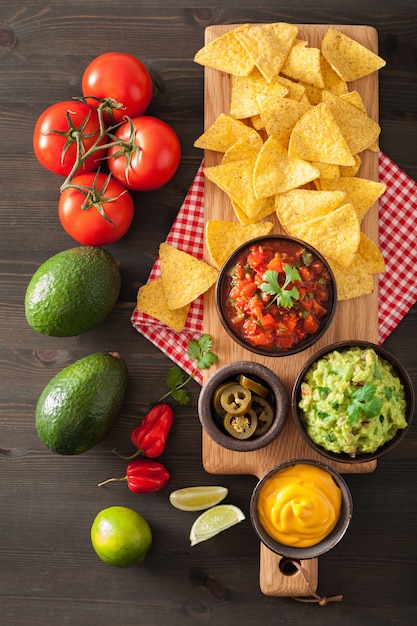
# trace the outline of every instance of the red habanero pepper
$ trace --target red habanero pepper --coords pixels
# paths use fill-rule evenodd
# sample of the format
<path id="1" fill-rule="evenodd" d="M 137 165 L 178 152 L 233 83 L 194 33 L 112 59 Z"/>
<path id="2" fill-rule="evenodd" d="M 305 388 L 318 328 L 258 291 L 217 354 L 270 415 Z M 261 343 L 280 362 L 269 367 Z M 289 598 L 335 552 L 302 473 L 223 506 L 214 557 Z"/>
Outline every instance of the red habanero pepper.
<path id="1" fill-rule="evenodd" d="M 131 433 L 130 438 L 132 442 L 138 449 L 138 454 L 142 453 L 149 458 L 154 458 L 160 455 L 164 452 L 166 445 L 167 437 L 174 420 L 174 413 L 170 406 L 166 404 L 158 404 L 153 407 L 144 417 L 141 423 Z"/>
<path id="2" fill-rule="evenodd" d="M 170 406 L 166 404 L 157 404 L 144 416 L 140 424 L 134 428 L 130 435 L 130 438 L 133 444 L 137 449 L 135 453 L 128 457 L 120 455 L 114 449 L 114 452 L 126 460 L 130 460 L 141 454 L 149 458 L 154 458 L 160 456 L 165 450 L 168 435 L 174 420 L 174 413 Z"/>
<path id="3" fill-rule="evenodd" d="M 128 464 L 126 470 L 126 476 L 119 478 L 111 478 L 98 484 L 98 486 L 102 486 L 110 482 L 117 481 L 127 481 L 128 488 L 135 493 L 148 493 L 162 490 L 166 485 L 170 478 L 170 474 L 161 462 L 148 459 L 137 459 Z"/>

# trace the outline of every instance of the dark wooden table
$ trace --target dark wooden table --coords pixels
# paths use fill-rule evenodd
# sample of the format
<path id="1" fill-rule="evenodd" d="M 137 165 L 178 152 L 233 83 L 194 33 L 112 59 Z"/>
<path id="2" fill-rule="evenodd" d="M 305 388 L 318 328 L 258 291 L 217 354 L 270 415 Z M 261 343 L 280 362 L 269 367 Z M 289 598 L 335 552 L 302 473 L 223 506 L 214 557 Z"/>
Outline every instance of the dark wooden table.
<path id="1" fill-rule="evenodd" d="M 190 383 L 191 402 L 187 407 L 176 406 L 176 419 L 163 460 L 173 476 L 166 491 L 145 496 L 131 494 L 123 483 L 99 490 L 98 481 L 121 474 L 122 464 L 109 450 L 124 447 L 132 426 L 160 396 L 171 361 L 131 327 L 130 319 L 139 285 L 145 281 L 203 156 L 192 144 L 203 128 L 203 69 L 192 61 L 195 53 L 203 44 L 204 28 L 210 24 L 270 21 L 373 25 L 379 32 L 380 53 L 388 62 L 380 74 L 381 149 L 412 177 L 417 179 L 417 7 L 411 0 L 335 0 L 278 2 L 274 0 L 225 0 L 219 4 L 183 1 L 107 0 L 2 0 L 0 14 L 0 326 L 0 622 L 6 626 L 55 626 L 59 624 L 100 626 L 213 624 L 251 626 L 258 624 L 357 626 L 416 624 L 417 613 L 417 420 L 400 446 L 381 461 L 373 475 L 346 475 L 354 500 L 354 515 L 349 531 L 339 546 L 319 560 L 319 591 L 325 595 L 344 594 L 343 602 L 322 607 L 263 595 L 259 589 L 259 544 L 248 520 L 208 541 L 190 549 L 188 535 L 195 514 L 177 511 L 168 503 L 169 490 L 195 484 L 223 484 L 229 488 L 228 500 L 248 513 L 250 493 L 256 482 L 253 476 L 210 476 L 201 464 L 201 433 L 196 407 L 199 388 L 195 382 Z M 123 284 L 118 306 L 101 326 L 77 338 L 48 338 L 33 331 L 24 320 L 24 294 L 31 275 L 45 259 L 76 244 L 62 229 L 57 218 L 58 179 L 40 166 L 32 153 L 32 132 L 38 114 L 50 104 L 79 95 L 82 70 L 95 55 L 111 50 L 131 52 L 148 64 L 156 89 L 149 112 L 172 124 L 181 139 L 183 154 L 178 172 L 169 184 L 158 191 L 135 195 L 136 213 L 132 228 L 124 239 L 109 248 L 121 261 Z M 121 414 L 111 434 L 93 450 L 77 457 L 62 457 L 49 452 L 38 439 L 34 425 L 34 410 L 38 395 L 55 373 L 76 359 L 99 350 L 116 350 L 126 359 L 130 381 Z M 147 518 L 155 534 L 152 549 L 144 564 L 125 570 L 112 569 L 97 558 L 90 544 L 90 526 L 98 510 L 116 504 L 133 507 Z M 417 377 L 417 307 L 413 308 L 384 344 L 408 367 L 415 384 Z"/>

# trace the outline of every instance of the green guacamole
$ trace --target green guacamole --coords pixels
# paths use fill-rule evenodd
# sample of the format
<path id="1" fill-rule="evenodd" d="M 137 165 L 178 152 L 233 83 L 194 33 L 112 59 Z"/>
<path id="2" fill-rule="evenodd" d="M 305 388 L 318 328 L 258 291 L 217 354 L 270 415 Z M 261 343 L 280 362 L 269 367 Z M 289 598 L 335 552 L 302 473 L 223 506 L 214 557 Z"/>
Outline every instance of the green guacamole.
<path id="1" fill-rule="evenodd" d="M 404 388 L 399 378 L 393 371 L 389 363 L 377 355 L 373 349 L 354 348 L 343 351 L 333 351 L 316 361 L 308 371 L 301 385 L 301 399 L 298 406 L 302 409 L 304 419 L 309 437 L 317 444 L 334 453 L 346 453 L 352 457 L 364 453 L 372 453 L 394 437 L 398 430 L 406 427 L 406 402 Z"/>

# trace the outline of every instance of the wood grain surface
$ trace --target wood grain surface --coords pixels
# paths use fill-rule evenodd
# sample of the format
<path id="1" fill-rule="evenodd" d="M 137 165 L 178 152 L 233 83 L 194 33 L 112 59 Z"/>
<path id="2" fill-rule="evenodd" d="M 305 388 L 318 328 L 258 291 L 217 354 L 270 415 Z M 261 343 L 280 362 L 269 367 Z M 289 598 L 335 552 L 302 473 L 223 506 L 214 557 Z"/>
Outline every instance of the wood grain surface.
<path id="1" fill-rule="evenodd" d="M 216 338 L 216 346 L 219 359 L 217 366 L 234 361 L 256 361 L 270 368 L 281 378 L 289 396 L 295 379 L 303 364 L 318 350 L 334 342 L 349 339 L 359 339 L 377 342 L 378 334 L 378 301 L 377 276 L 373 294 L 338 303 L 334 319 L 329 329 L 316 345 L 300 353 L 287 357 L 260 357 L 234 343 L 222 326 L 217 314 L 212 290 L 204 296 L 204 330 Z M 252 473 L 259 478 L 278 463 L 293 459 L 315 458 L 326 461 L 321 455 L 310 448 L 299 433 L 290 413 L 283 431 L 276 440 L 263 449 L 247 453 L 242 453 L 229 450 L 216 443 L 204 431 L 203 436 L 203 464 L 208 473 Z M 272 595 L 309 595 L 301 573 L 290 576 L 283 575 L 278 566 L 280 556 L 272 556 L 262 544 L 261 551 L 260 584 L 264 593 Z M 205 68 L 205 129 L 209 128 L 221 112 L 230 113 L 231 75 L 209 68 Z M 212 219 L 237 221 L 230 200 L 225 193 L 207 178 L 205 184 L 205 220 Z M 378 122 L 378 74 L 374 73 L 349 85 L 349 91 L 357 90 L 361 95 L 369 116 Z M 363 26 L 338 25 L 334 27 L 373 51 L 378 52 L 377 34 L 374 28 Z M 299 25 L 299 38 L 307 40 L 309 46 L 320 48 L 322 39 L 329 25 Z M 378 181 L 378 154 L 367 150 L 361 154 L 362 164 L 357 176 Z M 378 203 L 374 204 L 362 224 L 362 231 L 378 243 Z M 362 464 L 328 463 L 341 472 L 372 472 L 376 466 L 376 460 Z M 206 29 L 206 43 L 210 42 L 237 25 L 210 27 Z M 206 150 L 204 157 L 206 166 L 214 165 L 220 162 L 221 154 Z M 317 559 L 304 563 L 315 586 L 317 586 Z M 274 222 L 273 232 L 284 232 L 275 215 L 264 218 Z M 210 375 L 215 367 L 203 373 L 206 381 Z M 210 254 L 205 249 L 205 259 L 210 262 Z M 271 576 L 271 571 L 277 572 L 275 576 Z"/>
<path id="2" fill-rule="evenodd" d="M 165 378 L 173 362 L 135 330 L 129 323 L 139 285 L 144 284 L 201 162 L 202 152 L 192 146 L 204 127 L 204 69 L 192 60 L 203 43 L 206 27 L 249 22 L 278 21 L 368 25 L 377 29 L 380 53 L 388 62 L 379 75 L 381 149 L 413 178 L 417 178 L 417 11 L 411 0 L 335 0 L 278 2 L 274 0 L 181 1 L 95 0 L 2 0 L 0 14 L 0 563 L 0 624 L 7 626 L 199 626 L 219 624 L 223 626 L 301 626 L 410 626 L 416 622 L 417 531 L 417 419 L 398 448 L 380 460 L 374 472 L 343 475 L 353 494 L 354 512 L 348 532 L 337 547 L 319 559 L 319 594 L 343 594 L 343 601 L 325 607 L 295 602 L 290 598 L 266 595 L 259 588 L 260 546 L 249 520 L 249 499 L 257 478 L 252 474 L 209 474 L 202 465 L 202 433 L 196 410 L 200 386 L 193 380 L 188 386 L 191 402 L 185 406 L 171 402 L 177 416 L 161 460 L 172 475 L 163 492 L 143 495 L 131 493 L 123 482 L 97 488 L 97 482 L 125 473 L 125 462 L 110 452 L 114 448 L 130 454 L 129 432 L 166 390 Z M 59 179 L 42 168 L 32 153 L 32 133 L 37 117 L 50 104 L 80 95 L 81 72 L 96 55 L 112 50 L 133 53 L 146 63 L 153 77 L 154 95 L 148 112 L 171 124 L 181 138 L 182 158 L 177 174 L 162 190 L 134 194 L 135 217 L 128 235 L 108 248 L 121 260 L 122 289 L 115 309 L 100 327 L 75 338 L 49 338 L 33 331 L 24 319 L 24 294 L 31 275 L 45 259 L 76 244 L 60 226 L 57 213 Z M 90 451 L 73 459 L 50 453 L 39 440 L 34 425 L 35 404 L 43 388 L 55 374 L 75 360 L 98 350 L 118 350 L 128 365 L 128 389 L 118 420 L 106 439 Z M 99 510 L 115 504 L 134 508 L 148 520 L 153 532 L 153 546 L 145 561 L 136 567 L 118 571 L 97 559 L 90 542 L 90 525 Z M 227 501 L 241 507 L 248 519 L 198 546 L 189 547 L 189 529 L 197 515 L 175 510 L 168 501 L 170 490 L 198 484 L 227 486 Z M 417 385 L 417 310 L 415 306 L 384 343 L 405 365 Z M 268 570 L 273 578 L 275 563 Z"/>

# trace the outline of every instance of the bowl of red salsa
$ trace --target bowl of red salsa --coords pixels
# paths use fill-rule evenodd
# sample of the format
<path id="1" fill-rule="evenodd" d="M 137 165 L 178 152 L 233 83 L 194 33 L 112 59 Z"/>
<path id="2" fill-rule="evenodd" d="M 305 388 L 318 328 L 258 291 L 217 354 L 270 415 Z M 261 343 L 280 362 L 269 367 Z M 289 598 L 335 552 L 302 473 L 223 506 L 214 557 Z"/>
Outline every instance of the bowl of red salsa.
<path id="1" fill-rule="evenodd" d="M 247 242 L 235 250 L 221 268 L 216 285 L 216 306 L 221 323 L 231 338 L 244 348 L 263 356 L 287 356 L 307 349 L 320 339 L 327 330 L 334 316 L 337 299 L 336 282 L 330 266 L 317 250 L 299 239 L 280 234 L 263 236 Z"/>

